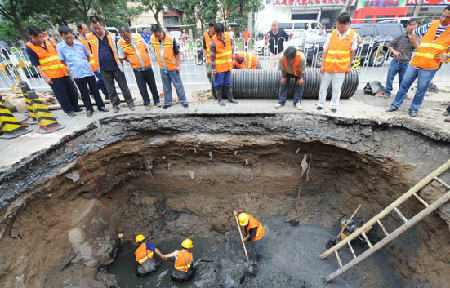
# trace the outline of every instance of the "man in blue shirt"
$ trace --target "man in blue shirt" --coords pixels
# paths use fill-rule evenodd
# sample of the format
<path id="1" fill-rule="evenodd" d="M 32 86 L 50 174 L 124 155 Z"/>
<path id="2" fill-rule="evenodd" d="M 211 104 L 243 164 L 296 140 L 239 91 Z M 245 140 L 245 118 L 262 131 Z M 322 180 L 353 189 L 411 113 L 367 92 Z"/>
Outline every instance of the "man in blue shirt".
<path id="1" fill-rule="evenodd" d="M 147 32 L 146 28 L 143 28 L 141 34 L 141 36 L 145 42 L 145 43 L 149 44 L 151 39 L 151 34 Z"/>
<path id="2" fill-rule="evenodd" d="M 78 40 L 74 40 L 74 36 L 71 30 L 66 26 L 61 26 L 58 30 L 63 41 L 57 44 L 57 52 L 61 62 L 68 66 L 81 93 L 82 100 L 87 110 L 87 117 L 91 117 L 94 110 L 90 99 L 88 87 L 93 94 L 98 110 L 104 112 L 108 112 L 98 90 L 95 75 L 89 63 L 90 54 L 86 47 Z"/>

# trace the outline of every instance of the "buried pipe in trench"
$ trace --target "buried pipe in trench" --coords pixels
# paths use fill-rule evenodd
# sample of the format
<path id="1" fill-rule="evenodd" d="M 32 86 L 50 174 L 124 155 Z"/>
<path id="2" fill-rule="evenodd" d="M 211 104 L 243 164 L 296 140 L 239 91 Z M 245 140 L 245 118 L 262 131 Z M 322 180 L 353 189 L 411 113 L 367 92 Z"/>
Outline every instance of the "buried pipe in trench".
<path id="1" fill-rule="evenodd" d="M 232 70 L 233 95 L 235 98 L 242 99 L 278 99 L 280 81 L 282 76 L 281 72 L 277 70 L 248 69 Z M 304 84 L 303 99 L 318 99 L 319 95 L 320 85 L 322 79 L 322 75 L 319 68 L 308 68 L 304 74 Z M 359 84 L 359 78 L 358 71 L 353 69 L 350 73 L 345 75 L 345 79 L 342 86 L 341 99 L 348 99 L 354 94 Z M 294 93 L 295 83 L 295 79 L 290 79 L 288 82 L 289 87 L 288 92 L 288 98 L 292 98 Z M 327 99 L 331 99 L 331 84 L 328 88 Z"/>

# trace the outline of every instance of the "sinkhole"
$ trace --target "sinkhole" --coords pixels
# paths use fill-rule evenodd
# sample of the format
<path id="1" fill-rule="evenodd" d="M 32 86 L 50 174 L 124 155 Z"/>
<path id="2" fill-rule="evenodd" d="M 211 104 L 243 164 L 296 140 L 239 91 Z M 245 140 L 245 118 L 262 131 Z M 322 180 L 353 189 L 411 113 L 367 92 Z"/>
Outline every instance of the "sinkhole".
<path id="1" fill-rule="evenodd" d="M 339 232 L 339 218 L 350 215 L 361 204 L 357 217 L 365 222 L 383 209 L 439 164 L 443 155 L 448 155 L 449 144 L 404 128 L 364 124 L 343 125 L 312 117 L 296 118 L 291 116 L 215 117 L 181 117 L 174 119 L 159 117 L 137 118 L 122 116 L 92 126 L 71 136 L 71 143 L 64 141 L 2 174 L 2 209 L 0 227 L 0 287 L 6 287 L 308 287 L 325 287 L 322 278 L 339 268 L 335 256 L 320 261 L 319 255 L 326 250 L 326 243 Z M 449 283 L 449 248 L 448 225 L 441 212 L 429 216 L 374 255 L 325 286 L 330 287 L 443 287 Z M 159 265 L 157 272 L 139 278 L 135 276 L 134 239 L 136 234 L 145 234 L 164 254 L 179 249 L 182 240 L 188 236 L 194 240 L 194 261 L 198 259 L 195 278 L 187 283 L 175 283 L 169 278 L 174 264 L 157 258 Z M 266 231 L 263 244 L 263 256 L 256 275 L 246 275 L 246 262 L 232 209 L 244 209 L 261 221 Z M 411 217 L 422 208 L 420 203 L 408 200 L 401 208 L 406 217 Z M 383 224 L 390 232 L 399 226 L 401 220 L 391 214 Z M 432 184 L 422 195 L 431 197 L 442 188 Z M 354 243 L 355 252 L 359 254 L 367 248 L 365 243 Z M 351 260 L 350 250 L 341 255 L 343 263 Z M 300 179 L 306 162 L 308 176 Z M 115 228 L 124 235 L 118 240 Z M 381 233 L 374 227 L 374 237 Z"/>

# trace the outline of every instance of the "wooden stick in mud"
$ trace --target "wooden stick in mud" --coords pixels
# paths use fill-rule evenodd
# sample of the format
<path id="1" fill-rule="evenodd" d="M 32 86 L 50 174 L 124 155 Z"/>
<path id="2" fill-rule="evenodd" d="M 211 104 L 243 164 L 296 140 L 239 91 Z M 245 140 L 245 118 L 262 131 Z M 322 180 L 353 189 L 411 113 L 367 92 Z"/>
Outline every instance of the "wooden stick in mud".
<path id="1" fill-rule="evenodd" d="M 337 236 L 337 238 L 339 238 L 341 234 L 347 226 L 348 224 L 354 217 L 361 207 L 361 204 L 358 205 L 358 206 L 351 216 L 346 222 L 346 223 L 342 228 L 340 232 Z"/>
<path id="2" fill-rule="evenodd" d="M 245 245 L 244 240 L 241 229 L 240 228 L 238 218 L 236 215 L 235 218 L 237 225 L 241 240 L 245 254 L 247 262 L 249 261 L 248 259 L 248 255 L 247 250 Z"/>

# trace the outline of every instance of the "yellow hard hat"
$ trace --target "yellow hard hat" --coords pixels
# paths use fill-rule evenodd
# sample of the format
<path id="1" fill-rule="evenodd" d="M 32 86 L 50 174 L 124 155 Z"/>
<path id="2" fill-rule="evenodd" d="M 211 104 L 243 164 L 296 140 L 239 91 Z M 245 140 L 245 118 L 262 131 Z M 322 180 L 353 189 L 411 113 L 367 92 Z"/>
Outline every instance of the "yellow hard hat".
<path id="1" fill-rule="evenodd" d="M 141 234 L 140 234 L 136 236 L 136 243 L 138 243 L 144 240 L 145 240 L 145 236 Z"/>
<path id="2" fill-rule="evenodd" d="M 184 240 L 181 244 L 182 247 L 187 248 L 192 248 L 194 247 L 191 239 L 188 238 Z"/>
<path id="3" fill-rule="evenodd" d="M 248 224 L 249 218 L 248 214 L 244 213 L 240 213 L 238 217 L 239 223 L 242 226 L 246 226 Z"/>

